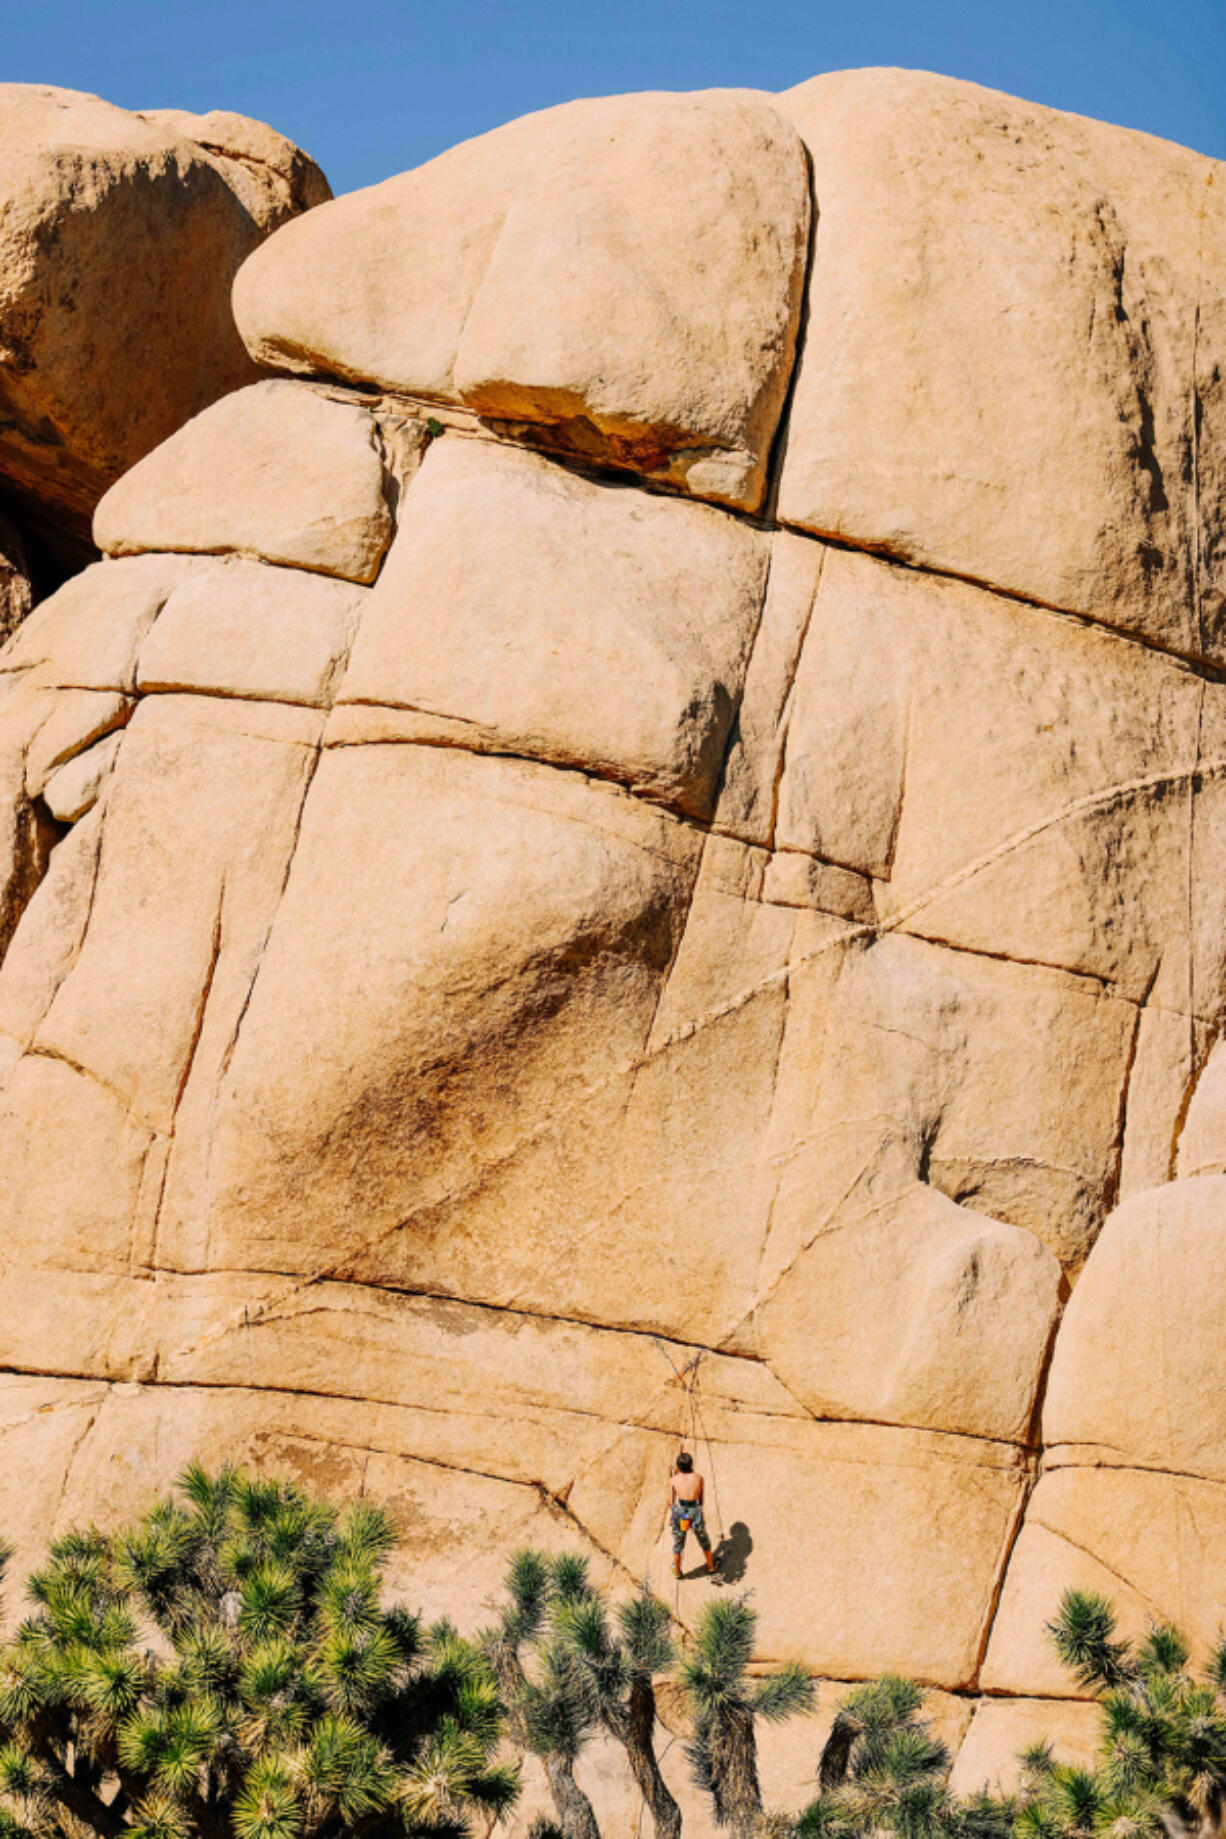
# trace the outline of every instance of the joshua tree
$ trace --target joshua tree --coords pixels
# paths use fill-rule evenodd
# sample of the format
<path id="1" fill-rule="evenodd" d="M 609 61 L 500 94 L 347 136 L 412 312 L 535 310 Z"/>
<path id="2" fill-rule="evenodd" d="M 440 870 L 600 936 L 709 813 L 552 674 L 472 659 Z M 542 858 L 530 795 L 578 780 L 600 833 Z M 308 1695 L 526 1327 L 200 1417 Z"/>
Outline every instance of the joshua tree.
<path id="1" fill-rule="evenodd" d="M 747 1673 L 754 1646 L 756 1615 L 744 1600 L 722 1598 L 709 1603 L 698 1620 L 694 1649 L 682 1659 L 680 1671 L 696 1732 L 689 1753 L 696 1781 L 711 1796 L 717 1823 L 730 1829 L 735 1839 L 752 1839 L 765 1822 L 757 1767 L 756 1720 L 780 1721 L 812 1708 L 814 1686 L 804 1670 L 793 1664 L 757 1681 Z"/>
<path id="2" fill-rule="evenodd" d="M 623 1748 L 636 1783 L 650 1811 L 657 1839 L 677 1839 L 681 1831 L 681 1812 L 661 1774 L 655 1750 L 656 1703 L 653 1676 L 670 1668 L 674 1656 L 667 1608 L 646 1592 L 616 1607 L 617 1633 L 611 1629 L 607 1606 L 597 1593 L 590 1589 L 556 1606 L 552 1619 L 556 1638 L 564 1655 L 570 1660 L 579 1691 L 586 1699 L 600 1724 Z"/>
<path id="3" fill-rule="evenodd" d="M 551 1560 L 531 1549 L 513 1554 L 506 1577 L 507 1600 L 497 1626 L 486 1634 L 482 1645 L 492 1665 L 506 1709 L 509 1735 L 525 1750 L 537 1756 L 544 1767 L 563 1839 L 601 1839 L 592 1805 L 574 1778 L 574 1763 L 595 1726 L 597 1714 L 589 1694 L 583 1690 L 570 1655 L 552 1631 L 552 1616 L 590 1593 L 584 1560 L 568 1555 Z"/>
<path id="4" fill-rule="evenodd" d="M 950 1763 L 949 1752 L 921 1716 L 923 1690 L 910 1681 L 887 1675 L 847 1693 L 841 1701 L 819 1765 L 819 1795 L 797 1822 L 800 1839 L 858 1839 L 871 1834 L 897 1834 L 902 1839 L 935 1839 L 960 1827 L 962 1810 L 956 1807 L 944 1786 Z M 997 1819 L 995 1831 L 1007 1833 L 1007 1820 Z M 986 1839 L 981 1818 L 974 1831 Z M 979 1808 L 981 1817 L 991 1804 Z"/>
<path id="5" fill-rule="evenodd" d="M 393 1839 L 393 1835 L 462 1835 L 508 1808 L 517 1795 L 517 1771 L 495 1760 L 501 1717 L 496 1680 L 486 1660 L 445 1625 L 426 1630 L 404 1609 L 382 1605 L 382 1572 L 396 1536 L 383 1511 L 361 1503 L 344 1514 L 284 1483 L 192 1467 L 180 1481 L 186 1503 L 166 1499 L 124 1533 L 74 1532 L 52 1544 L 46 1565 L 29 1580 L 35 1610 L 0 1654 L 0 1836 L 10 1839 L 232 1839 Z"/>
<path id="6" fill-rule="evenodd" d="M 1117 1639 L 1114 1612 L 1107 1600 L 1086 1592 L 1068 1591 L 1049 1630 L 1060 1655 L 1082 1686 L 1096 1691 L 1102 1703 L 1103 1719 L 1099 1759 L 1093 1770 L 1056 1764 L 1047 1745 L 1037 1745 L 1024 1757 L 1024 1803 L 1017 1820 L 1018 1839 L 1072 1839 L 1081 1834 L 1113 1834 L 1119 1839 L 1217 1839 L 1222 1832 L 1226 1776 L 1226 1641 L 1213 1652 L 1203 1681 L 1189 1673 L 1189 1648 L 1176 1630 L 1158 1625 L 1137 1645 Z"/>

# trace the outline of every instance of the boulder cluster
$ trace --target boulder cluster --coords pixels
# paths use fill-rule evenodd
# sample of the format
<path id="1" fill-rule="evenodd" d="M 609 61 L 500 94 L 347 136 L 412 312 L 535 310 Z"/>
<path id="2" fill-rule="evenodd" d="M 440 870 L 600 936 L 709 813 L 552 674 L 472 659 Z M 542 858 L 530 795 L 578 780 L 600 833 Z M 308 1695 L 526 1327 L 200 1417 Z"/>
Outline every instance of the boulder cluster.
<path id="1" fill-rule="evenodd" d="M 0 611 L 14 633 L 0 661 L 0 1518 L 30 1548 L 55 1524 L 132 1513 L 193 1455 L 238 1457 L 392 1504 L 430 1611 L 480 1621 L 505 1549 L 584 1543 L 598 1575 L 652 1581 L 688 1624 L 708 1585 L 672 1579 L 662 1514 L 678 1438 L 695 1448 L 732 1581 L 753 1587 L 764 1664 L 796 1659 L 832 1683 L 896 1670 L 931 1685 L 961 1791 L 1007 1778 L 1021 1744 L 1044 1732 L 1081 1754 L 1097 1725 L 1043 1634 L 1066 1585 L 1110 1593 L 1129 1633 L 1158 1613 L 1210 1639 L 1226 1542 L 1226 1048 L 1216 1048 L 1226 990 L 1226 166 L 1172 145 L 938 77 L 883 69 L 822 76 L 778 97 L 745 90 L 580 101 L 517 121 L 397 178 L 333 201 L 317 168 L 273 131 L 232 116 L 132 115 L 63 91 L 0 89 Z M 797 1797 L 813 1767 L 813 1734 L 787 1727 Z"/>

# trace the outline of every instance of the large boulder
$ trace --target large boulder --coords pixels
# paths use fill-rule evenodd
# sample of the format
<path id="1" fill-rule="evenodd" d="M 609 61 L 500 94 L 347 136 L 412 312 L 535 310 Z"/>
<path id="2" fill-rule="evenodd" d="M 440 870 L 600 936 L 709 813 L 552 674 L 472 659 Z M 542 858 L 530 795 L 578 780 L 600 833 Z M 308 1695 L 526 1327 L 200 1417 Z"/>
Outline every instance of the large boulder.
<path id="1" fill-rule="evenodd" d="M 272 231 L 331 192 L 309 158 L 266 126 L 233 115 L 191 116 L 168 110 L 135 115 L 88 94 L 36 85 L 0 84 L 0 489 L 16 497 L 53 547 L 86 542 L 93 508 L 106 487 L 199 410 L 258 375 L 235 330 L 228 298 L 239 266 Z"/>
<path id="2" fill-rule="evenodd" d="M 797 383 L 779 506 L 785 522 L 1123 628 L 1170 649 L 1221 661 L 1226 654 L 1226 534 L 1220 469 L 1226 411 L 1226 202 L 1219 163 L 1170 144 L 939 76 L 879 69 L 819 76 L 777 99 L 810 150 L 820 221 L 808 291 L 808 327 Z"/>
<path id="3" fill-rule="evenodd" d="M 343 198 L 245 268 L 235 289 L 235 314 L 254 357 L 274 367 L 358 379 L 437 402 L 460 403 L 493 420 L 522 426 L 523 437 L 622 466 L 701 496 L 756 509 L 765 494 L 768 460 L 791 370 L 804 278 L 810 215 L 806 159 L 800 139 L 767 99 L 746 91 L 711 91 L 688 96 L 645 95 L 574 103 L 526 118 L 441 156 L 417 171 Z"/>

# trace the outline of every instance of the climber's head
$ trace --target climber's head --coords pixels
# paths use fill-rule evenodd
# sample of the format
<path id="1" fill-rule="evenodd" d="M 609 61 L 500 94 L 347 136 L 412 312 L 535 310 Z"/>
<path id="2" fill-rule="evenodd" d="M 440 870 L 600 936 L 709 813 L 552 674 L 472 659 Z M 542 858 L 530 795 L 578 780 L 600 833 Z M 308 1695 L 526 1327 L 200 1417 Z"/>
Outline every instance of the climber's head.
<path id="1" fill-rule="evenodd" d="M 676 1467 L 679 1472 L 688 1473 L 692 1472 L 693 1468 L 693 1456 L 687 1452 L 683 1451 L 677 1456 Z"/>

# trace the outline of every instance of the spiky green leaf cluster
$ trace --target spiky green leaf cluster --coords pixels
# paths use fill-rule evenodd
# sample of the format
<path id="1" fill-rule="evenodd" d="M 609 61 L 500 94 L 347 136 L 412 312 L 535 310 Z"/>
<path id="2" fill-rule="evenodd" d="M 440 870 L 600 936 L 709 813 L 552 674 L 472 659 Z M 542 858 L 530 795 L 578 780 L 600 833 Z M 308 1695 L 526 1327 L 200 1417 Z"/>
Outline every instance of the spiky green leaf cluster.
<path id="1" fill-rule="evenodd" d="M 496 1679 L 487 1659 L 448 1628 L 423 1631 L 416 1617 L 383 1604 L 383 1571 L 396 1537 L 386 1513 L 363 1502 L 344 1513 L 284 1482 L 194 1466 L 182 1476 L 179 1491 L 115 1537 L 89 1528 L 56 1541 L 29 1586 L 33 1611 L 0 1655 L 0 1839 L 193 1839 L 399 1839 L 480 1832 L 515 1799 L 519 1778 L 497 1755 L 502 1719 Z"/>
<path id="2" fill-rule="evenodd" d="M 962 1809 L 945 1787 L 951 1758 L 945 1745 L 933 1732 L 923 1715 L 924 1693 L 914 1682 L 888 1674 L 843 1695 L 819 1765 L 820 1796 L 803 1813 L 797 1827 L 802 1839 L 858 1839 L 867 1834 L 894 1834 L 899 1839 L 932 1839 L 961 1832 Z M 978 1839 L 1002 1839 L 1008 1823 L 995 1817 L 996 1804 L 981 1797 L 974 1805 Z"/>
<path id="3" fill-rule="evenodd" d="M 1048 1630 L 1057 1651 L 1080 1685 L 1098 1694 L 1102 1713 L 1099 1750 L 1093 1769 L 1057 1763 L 1046 1746 L 1036 1746 L 1023 1757 L 1023 1802 L 1017 1817 L 1017 1839 L 1158 1839 L 1170 1832 L 1219 1833 L 1226 1801 L 1226 1647 L 1214 1652 L 1203 1680 L 1191 1671 L 1188 1645 L 1175 1628 L 1155 1624 L 1138 1644 L 1117 1638 L 1115 1613 L 1107 1599 L 1088 1592 L 1067 1591 Z"/>
<path id="4" fill-rule="evenodd" d="M 757 1680 L 749 1672 L 755 1644 L 757 1616 L 745 1598 L 721 1597 L 708 1603 L 698 1619 L 693 1647 L 681 1658 L 680 1675 L 695 1730 L 687 1751 L 694 1780 L 710 1796 L 717 1821 L 737 1833 L 759 1830 L 765 1816 L 757 1770 L 756 1721 L 779 1722 L 810 1710 L 815 1692 L 809 1674 L 793 1664 Z"/>
<path id="5" fill-rule="evenodd" d="M 670 1617 L 664 1605 L 646 1591 L 612 1609 L 590 1580 L 586 1558 L 571 1553 L 550 1557 L 531 1549 L 513 1554 L 506 1577 L 506 1601 L 496 1626 L 483 1639 L 508 1709 L 508 1728 L 517 1744 L 544 1760 L 562 1830 L 596 1833 L 595 1815 L 572 1773 L 583 1744 L 600 1728 L 623 1747 L 636 1783 L 650 1809 L 656 1833 L 672 1839 L 680 1832 L 680 1813 L 660 1773 L 653 1744 L 656 1715 L 653 1676 L 671 1668 L 674 1657 Z"/>

